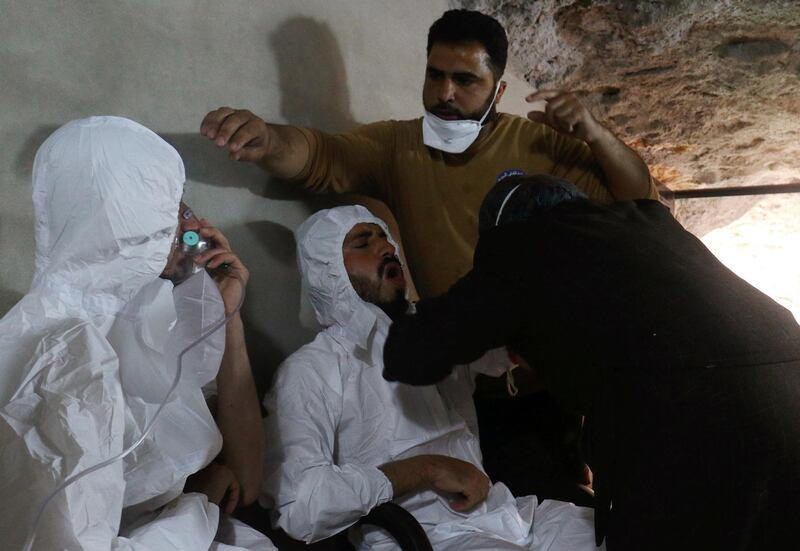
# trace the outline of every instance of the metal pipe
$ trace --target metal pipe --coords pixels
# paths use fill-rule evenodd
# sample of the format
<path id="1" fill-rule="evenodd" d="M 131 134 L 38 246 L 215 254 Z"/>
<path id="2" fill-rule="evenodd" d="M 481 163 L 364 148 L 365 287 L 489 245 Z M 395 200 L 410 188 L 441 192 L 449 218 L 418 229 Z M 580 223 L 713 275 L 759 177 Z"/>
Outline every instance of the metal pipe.
<path id="1" fill-rule="evenodd" d="M 787 193 L 800 193 L 800 181 L 786 184 L 766 185 L 731 187 L 726 187 L 680 190 L 674 190 L 664 187 L 660 187 L 659 191 L 665 199 L 671 200 L 735 196 L 752 195 L 763 195 Z"/>

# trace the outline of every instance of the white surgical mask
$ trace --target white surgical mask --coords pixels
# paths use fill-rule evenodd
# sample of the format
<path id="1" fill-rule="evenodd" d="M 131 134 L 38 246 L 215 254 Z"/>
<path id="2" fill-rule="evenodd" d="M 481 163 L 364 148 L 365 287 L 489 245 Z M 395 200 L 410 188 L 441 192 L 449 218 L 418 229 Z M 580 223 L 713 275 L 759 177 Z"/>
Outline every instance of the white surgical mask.
<path id="1" fill-rule="evenodd" d="M 422 121 L 423 143 L 428 146 L 449 153 L 462 153 L 477 139 L 483 122 L 491 110 L 500 87 L 501 82 L 499 80 L 489 106 L 479 121 L 471 120 L 444 120 L 426 110 Z"/>

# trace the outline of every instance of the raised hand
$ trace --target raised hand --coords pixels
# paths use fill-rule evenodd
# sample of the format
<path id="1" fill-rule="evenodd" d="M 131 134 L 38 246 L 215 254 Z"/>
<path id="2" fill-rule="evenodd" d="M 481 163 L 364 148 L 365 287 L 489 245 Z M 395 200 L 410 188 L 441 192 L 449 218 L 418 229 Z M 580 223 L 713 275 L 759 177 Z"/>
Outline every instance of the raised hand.
<path id="1" fill-rule="evenodd" d="M 219 229 L 211 226 L 206 219 L 200 219 L 199 234 L 212 244 L 212 248 L 195 257 L 195 262 L 207 269 L 217 283 L 224 302 L 226 315 L 230 315 L 237 306 L 249 279 L 249 271 L 236 254 L 232 251 L 228 240 Z"/>
<path id="2" fill-rule="evenodd" d="M 200 133 L 213 141 L 217 147 L 228 149 L 230 160 L 254 162 L 260 162 L 273 153 L 275 141 L 275 133 L 264 120 L 247 110 L 227 107 L 221 107 L 206 114 L 201 124 Z"/>
<path id="3" fill-rule="evenodd" d="M 545 101 L 545 111 L 532 111 L 527 114 L 528 118 L 533 121 L 543 123 L 568 136 L 590 143 L 597 137 L 599 124 L 594 118 L 590 112 L 572 92 L 558 90 L 541 90 L 529 95 L 525 98 L 528 103 Z"/>

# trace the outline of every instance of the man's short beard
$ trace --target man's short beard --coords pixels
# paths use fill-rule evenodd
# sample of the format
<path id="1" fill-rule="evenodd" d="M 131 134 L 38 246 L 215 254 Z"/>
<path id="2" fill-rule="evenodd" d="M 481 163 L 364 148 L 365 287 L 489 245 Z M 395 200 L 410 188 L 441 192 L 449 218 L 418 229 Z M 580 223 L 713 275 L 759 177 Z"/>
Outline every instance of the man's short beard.
<path id="1" fill-rule="evenodd" d="M 497 95 L 493 92 L 486 101 L 479 109 L 472 113 L 464 114 L 459 112 L 458 115 L 461 120 L 469 120 L 480 121 L 484 114 L 488 112 L 488 113 L 483 121 L 482 126 L 494 121 L 497 115 L 497 107 L 495 101 Z M 434 113 L 442 106 L 446 110 L 450 110 L 449 106 L 436 105 L 429 110 Z"/>
<path id="2" fill-rule="evenodd" d="M 390 319 L 395 320 L 407 313 L 409 304 L 405 296 L 405 290 L 397 288 L 393 299 L 387 302 L 387 301 L 375 304 L 384 311 Z"/>
<path id="3" fill-rule="evenodd" d="M 350 280 L 353 287 L 360 298 L 366 302 L 376 305 L 384 311 L 390 319 L 394 320 L 406 313 L 408 309 L 408 302 L 405 297 L 405 289 L 399 288 L 396 289 L 393 297 L 387 299 L 380 296 L 380 285 L 366 278 L 351 275 Z"/>

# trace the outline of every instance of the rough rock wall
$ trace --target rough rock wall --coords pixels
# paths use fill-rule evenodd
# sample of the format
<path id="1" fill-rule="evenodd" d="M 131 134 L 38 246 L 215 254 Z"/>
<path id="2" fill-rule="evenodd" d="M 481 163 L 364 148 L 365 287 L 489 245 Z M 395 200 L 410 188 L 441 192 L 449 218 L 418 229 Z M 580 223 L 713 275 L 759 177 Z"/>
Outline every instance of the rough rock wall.
<path id="1" fill-rule="evenodd" d="M 463 0 L 461 6 L 491 14 L 506 26 L 517 70 L 536 88 L 560 87 L 580 92 L 591 109 L 628 143 L 637 148 L 662 182 L 673 189 L 730 185 L 777 184 L 800 181 L 800 1 L 706 0 Z M 675 214 L 699 236 L 739 218 L 761 200 L 755 196 L 732 199 L 678 201 Z"/>

